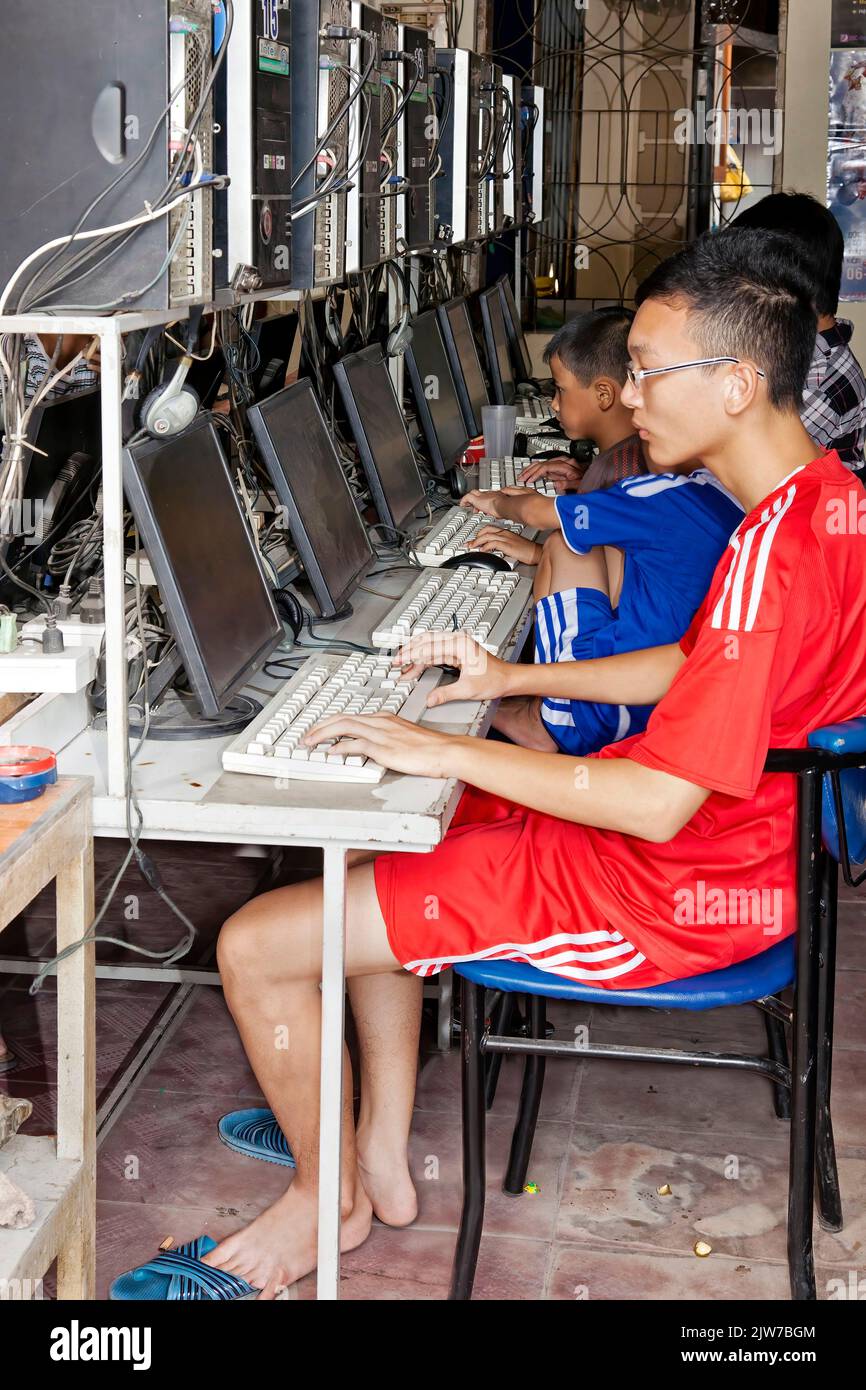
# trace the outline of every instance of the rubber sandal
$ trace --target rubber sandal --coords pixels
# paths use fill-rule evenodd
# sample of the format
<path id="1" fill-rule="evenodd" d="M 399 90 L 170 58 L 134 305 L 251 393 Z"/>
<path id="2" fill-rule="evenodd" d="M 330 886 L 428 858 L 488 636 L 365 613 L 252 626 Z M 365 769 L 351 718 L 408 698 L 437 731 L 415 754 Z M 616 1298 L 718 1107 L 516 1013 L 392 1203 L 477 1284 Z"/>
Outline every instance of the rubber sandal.
<path id="1" fill-rule="evenodd" d="M 7 1051 L 0 1059 L 0 1075 L 14 1070 L 18 1064 L 18 1060 L 14 1053 Z"/>
<path id="2" fill-rule="evenodd" d="M 202 1264 L 201 1257 L 214 1249 L 218 1243 L 206 1234 L 192 1241 L 160 1254 L 153 1260 L 117 1277 L 110 1286 L 108 1298 L 112 1301 L 232 1301 L 256 1298 L 260 1291 L 227 1271 Z"/>
<path id="3" fill-rule="evenodd" d="M 233 1112 L 224 1116 L 219 1122 L 218 1131 L 220 1140 L 230 1148 L 243 1155 L 264 1161 L 294 1168 L 295 1161 L 287 1141 L 272 1111 L 265 1108 L 253 1108 Z"/>

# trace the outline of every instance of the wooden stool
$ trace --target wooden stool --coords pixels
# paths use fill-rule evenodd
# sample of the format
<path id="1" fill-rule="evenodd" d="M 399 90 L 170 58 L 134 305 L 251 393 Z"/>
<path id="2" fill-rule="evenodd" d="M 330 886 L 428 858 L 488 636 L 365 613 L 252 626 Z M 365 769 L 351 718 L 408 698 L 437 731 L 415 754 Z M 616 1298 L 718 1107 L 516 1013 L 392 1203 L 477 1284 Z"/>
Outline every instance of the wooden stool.
<path id="1" fill-rule="evenodd" d="M 23 1230 L 0 1229 L 0 1297 L 24 1298 L 57 1258 L 59 1299 L 93 1299 L 95 1272 L 95 1025 L 94 945 L 90 942 L 60 964 L 57 974 L 57 1136 L 38 1137 L 16 1134 L 0 1152 L 0 1169 L 32 1198 L 37 1212 L 33 1226 Z M 85 934 L 94 916 L 91 781 L 86 778 L 61 778 L 38 799 L 23 804 L 0 807 L 0 932 L 52 881 L 56 879 L 58 953 Z"/>

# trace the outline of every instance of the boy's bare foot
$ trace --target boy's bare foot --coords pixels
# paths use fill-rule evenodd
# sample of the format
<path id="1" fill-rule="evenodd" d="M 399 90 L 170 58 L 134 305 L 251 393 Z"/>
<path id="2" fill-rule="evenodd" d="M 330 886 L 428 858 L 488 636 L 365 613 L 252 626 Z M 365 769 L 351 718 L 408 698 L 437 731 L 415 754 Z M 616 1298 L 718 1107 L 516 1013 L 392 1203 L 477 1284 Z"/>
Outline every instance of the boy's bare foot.
<path id="1" fill-rule="evenodd" d="M 507 737 L 514 743 L 522 747 L 536 751 L 558 752 L 557 745 L 544 726 L 541 719 L 541 708 L 542 700 L 538 697 L 509 697 L 501 700 L 493 720 L 493 728 Z"/>
<path id="2" fill-rule="evenodd" d="M 381 1147 L 374 1142 L 366 1143 L 360 1130 L 356 1137 L 358 1167 L 364 1187 L 372 1203 L 374 1215 L 382 1222 L 393 1227 L 406 1227 L 414 1222 L 418 1214 L 418 1200 L 405 1152 L 392 1158 L 382 1152 Z"/>
<path id="3" fill-rule="evenodd" d="M 286 1193 L 247 1227 L 229 1236 L 203 1259 L 203 1263 L 226 1270 L 261 1290 L 260 1299 L 272 1300 L 281 1289 L 294 1283 L 317 1267 L 318 1194 L 302 1189 L 294 1181 Z M 370 1232 L 372 1221 L 372 1205 L 363 1184 L 358 1181 L 352 1211 L 342 1220 L 340 1248 L 344 1253 L 362 1244 Z"/>

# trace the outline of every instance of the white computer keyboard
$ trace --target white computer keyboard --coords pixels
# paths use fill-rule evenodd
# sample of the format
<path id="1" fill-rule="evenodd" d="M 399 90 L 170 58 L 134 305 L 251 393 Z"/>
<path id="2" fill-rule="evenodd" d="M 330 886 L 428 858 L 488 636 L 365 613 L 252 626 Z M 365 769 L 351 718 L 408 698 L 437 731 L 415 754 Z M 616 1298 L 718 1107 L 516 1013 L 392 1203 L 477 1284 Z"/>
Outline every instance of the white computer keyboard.
<path id="1" fill-rule="evenodd" d="M 372 645 L 394 649 L 418 633 L 468 630 L 480 644 L 495 655 L 500 653 L 523 618 L 531 597 L 533 582 L 512 572 L 486 570 L 462 566 L 455 570 L 436 569 L 425 572 L 378 625 L 372 636 Z"/>
<path id="2" fill-rule="evenodd" d="M 390 654 L 382 652 L 368 656 L 357 654 L 350 656 L 316 655 L 308 658 L 297 675 L 283 686 L 247 728 L 223 752 L 222 763 L 225 770 L 286 779 L 368 783 L 378 783 L 386 770 L 370 759 L 333 753 L 333 741 L 309 750 L 302 743 L 305 733 L 329 716 L 380 713 L 395 714 L 418 723 L 426 709 L 427 696 L 442 678 L 442 669 L 432 668 L 413 681 L 392 670 Z"/>
<path id="3" fill-rule="evenodd" d="M 532 396 L 517 396 L 515 400 L 519 413 L 525 418 L 537 422 L 552 418 L 552 409 L 548 397 Z"/>
<path id="4" fill-rule="evenodd" d="M 519 486 L 527 486 L 535 490 L 542 496 L 554 498 L 558 495 L 554 483 L 549 479 L 539 479 L 527 484 L 523 483 L 521 475 L 529 465 L 527 460 L 507 457 L 500 460 L 489 460 L 483 459 L 479 462 L 478 487 L 481 491 L 496 490 L 504 487 Z"/>
<path id="5" fill-rule="evenodd" d="M 413 554 L 422 566 L 438 566 L 448 559 L 467 550 L 481 528 L 490 525 L 495 525 L 530 539 L 535 539 L 538 533 L 537 528 L 524 527 L 515 522 L 505 521 L 467 508 L 453 507 L 445 513 L 443 519 L 413 545 Z"/>

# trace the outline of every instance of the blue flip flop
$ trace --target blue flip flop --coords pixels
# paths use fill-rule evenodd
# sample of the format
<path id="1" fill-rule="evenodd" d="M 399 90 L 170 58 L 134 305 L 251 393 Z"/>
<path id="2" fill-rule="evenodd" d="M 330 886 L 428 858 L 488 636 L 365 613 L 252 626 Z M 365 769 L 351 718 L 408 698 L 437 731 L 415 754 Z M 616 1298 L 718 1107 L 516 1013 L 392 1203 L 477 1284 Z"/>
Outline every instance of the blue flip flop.
<path id="1" fill-rule="evenodd" d="M 256 1298 L 260 1291 L 243 1280 L 223 1270 L 204 1265 L 200 1259 L 216 1247 L 217 1242 L 208 1236 L 204 1235 L 173 1250 L 162 1252 L 153 1260 L 117 1277 L 110 1286 L 109 1299 L 113 1301 L 233 1301 Z"/>
<path id="2" fill-rule="evenodd" d="M 241 1154 L 264 1161 L 295 1168 L 295 1161 L 287 1141 L 272 1111 L 265 1108 L 253 1108 L 233 1112 L 224 1116 L 219 1122 L 218 1131 L 220 1140 L 230 1148 Z"/>

